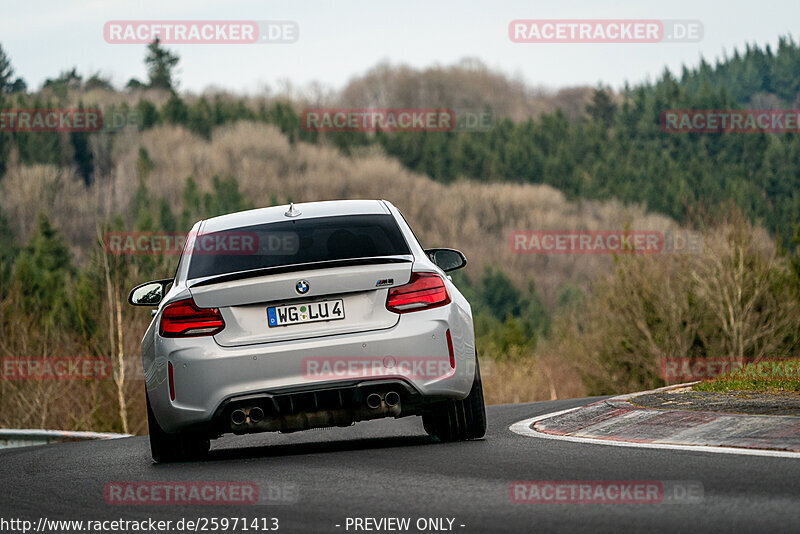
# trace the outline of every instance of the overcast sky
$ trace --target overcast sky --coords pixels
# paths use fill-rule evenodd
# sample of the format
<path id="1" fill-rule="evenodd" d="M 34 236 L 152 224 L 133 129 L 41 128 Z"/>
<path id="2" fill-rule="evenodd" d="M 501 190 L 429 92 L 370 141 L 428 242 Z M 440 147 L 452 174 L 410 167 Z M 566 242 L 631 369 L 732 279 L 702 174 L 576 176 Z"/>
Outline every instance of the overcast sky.
<path id="1" fill-rule="evenodd" d="M 278 79 L 288 79 L 301 86 L 316 81 L 332 88 L 340 88 L 351 78 L 384 60 L 418 67 L 451 64 L 465 57 L 475 57 L 507 74 L 520 76 L 530 84 L 557 87 L 600 83 L 616 87 L 658 77 L 666 65 L 675 72 L 684 64 L 695 66 L 701 55 L 711 60 L 747 43 L 776 44 L 780 35 L 793 35 L 797 40 L 800 3 L 796 0 L 724 1 L 682 0 L 637 0 L 606 2 L 595 0 L 558 1 L 380 0 L 190 0 L 24 0 L 4 3 L 0 27 L 0 42 L 11 57 L 16 71 L 32 88 L 74 65 L 84 75 L 99 70 L 120 87 L 131 77 L 146 78 L 143 63 L 145 44 L 108 44 L 103 37 L 103 24 L 110 20 L 293 20 L 299 24 L 300 35 L 297 43 L 236 45 L 186 44 L 168 46 L 180 55 L 180 89 L 197 92 L 211 86 L 242 93 L 257 93 L 266 83 L 274 88 Z M 704 24 L 704 39 L 695 43 L 619 44 L 515 44 L 508 39 L 508 23 L 515 19 L 599 19 L 698 19 Z"/>

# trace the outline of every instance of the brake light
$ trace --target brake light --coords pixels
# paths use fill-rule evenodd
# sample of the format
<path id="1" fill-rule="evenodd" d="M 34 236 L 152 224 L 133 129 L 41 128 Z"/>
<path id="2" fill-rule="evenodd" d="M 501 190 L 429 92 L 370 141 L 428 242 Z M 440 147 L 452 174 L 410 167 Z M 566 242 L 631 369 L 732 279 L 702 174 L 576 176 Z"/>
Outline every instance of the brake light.
<path id="1" fill-rule="evenodd" d="M 451 303 L 443 279 L 436 273 L 412 273 L 409 283 L 389 289 L 385 308 L 396 313 L 404 313 L 434 308 Z"/>
<path id="2" fill-rule="evenodd" d="M 225 325 L 223 318 L 217 308 L 198 308 L 191 298 L 172 303 L 165 307 L 160 322 L 160 335 L 164 337 L 191 337 L 215 335 L 224 329 Z"/>

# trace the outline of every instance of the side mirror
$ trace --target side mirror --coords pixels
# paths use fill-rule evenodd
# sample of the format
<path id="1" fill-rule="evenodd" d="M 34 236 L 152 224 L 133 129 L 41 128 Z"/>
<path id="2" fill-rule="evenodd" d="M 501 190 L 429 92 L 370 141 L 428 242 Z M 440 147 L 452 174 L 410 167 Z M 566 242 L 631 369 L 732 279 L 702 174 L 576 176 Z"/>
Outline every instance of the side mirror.
<path id="1" fill-rule="evenodd" d="M 466 257 L 459 251 L 454 249 L 440 248 L 435 249 L 428 249 L 424 251 L 434 263 L 444 271 L 447 272 L 459 269 L 465 266 L 467 263 Z"/>
<path id="2" fill-rule="evenodd" d="M 135 287 L 130 293 L 128 299 L 129 304 L 137 306 L 157 306 L 162 300 L 166 292 L 166 288 L 174 279 L 164 279 L 155 281 L 148 282 Z"/>

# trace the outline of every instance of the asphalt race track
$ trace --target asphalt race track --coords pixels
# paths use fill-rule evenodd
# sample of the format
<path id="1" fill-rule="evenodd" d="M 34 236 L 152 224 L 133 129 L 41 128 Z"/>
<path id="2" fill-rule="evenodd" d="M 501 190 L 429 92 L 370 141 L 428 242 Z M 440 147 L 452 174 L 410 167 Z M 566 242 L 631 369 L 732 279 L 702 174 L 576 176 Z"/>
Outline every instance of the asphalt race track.
<path id="1" fill-rule="evenodd" d="M 642 449 L 568 442 L 520 436 L 507 428 L 519 420 L 592 402 L 595 398 L 488 407 L 489 427 L 485 440 L 444 445 L 425 435 L 419 418 L 365 422 L 346 429 L 324 429 L 286 435 L 268 434 L 224 438 L 215 442 L 208 462 L 152 465 L 146 437 L 58 444 L 0 451 L 0 517 L 28 519 L 36 524 L 39 518 L 84 520 L 157 518 L 174 520 L 218 517 L 278 518 L 279 532 L 366 532 L 347 525 L 347 518 L 410 517 L 410 532 L 417 532 L 416 521 L 421 518 L 450 518 L 455 532 L 679 532 L 702 531 L 729 532 L 784 532 L 800 530 L 800 459 Z M 509 484 L 518 480 L 694 481 L 703 484 L 702 504 L 514 504 L 509 497 Z M 265 488 L 293 487 L 296 492 L 290 503 L 241 506 L 166 505 L 156 506 L 109 505 L 104 498 L 104 487 L 111 481 L 252 481 L 265 493 Z"/>

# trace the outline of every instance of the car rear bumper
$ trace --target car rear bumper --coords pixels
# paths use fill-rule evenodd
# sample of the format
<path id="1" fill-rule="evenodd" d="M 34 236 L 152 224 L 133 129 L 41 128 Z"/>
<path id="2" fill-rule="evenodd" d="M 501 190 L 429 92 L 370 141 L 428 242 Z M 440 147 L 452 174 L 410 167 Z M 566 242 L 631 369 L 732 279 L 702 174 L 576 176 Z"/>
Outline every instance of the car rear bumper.
<path id="1" fill-rule="evenodd" d="M 163 429 L 170 432 L 190 427 L 216 424 L 221 407 L 238 397 L 287 391 L 317 391 L 349 385 L 396 381 L 407 385 L 416 400 L 455 399 L 465 398 L 471 388 L 475 370 L 475 352 L 473 335 L 457 305 L 450 304 L 439 308 L 401 315 L 397 324 L 391 328 L 368 332 L 236 347 L 222 347 L 211 338 L 169 339 L 156 336 L 153 359 L 144 358 L 148 395 L 156 418 Z M 173 373 L 175 400 L 170 399 L 168 372 L 169 364 Z M 447 338 L 448 329 L 452 340 L 453 370 Z"/>

